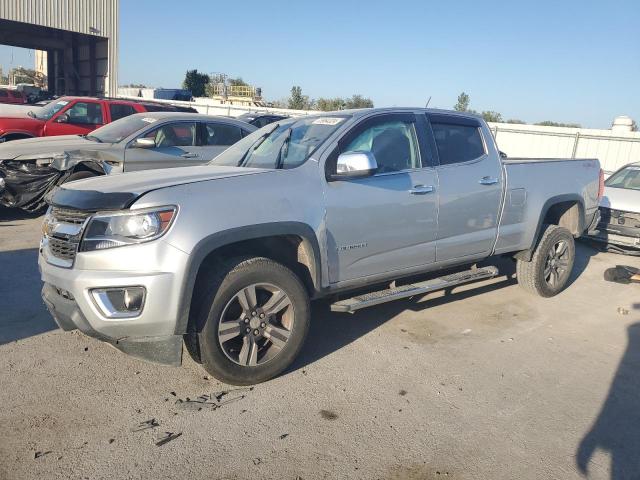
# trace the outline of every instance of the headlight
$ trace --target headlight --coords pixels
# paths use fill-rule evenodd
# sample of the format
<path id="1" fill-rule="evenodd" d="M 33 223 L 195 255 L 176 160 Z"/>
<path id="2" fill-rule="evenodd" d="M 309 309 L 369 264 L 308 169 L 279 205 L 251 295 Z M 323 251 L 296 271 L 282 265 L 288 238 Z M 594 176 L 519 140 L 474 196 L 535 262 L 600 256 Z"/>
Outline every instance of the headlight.
<path id="1" fill-rule="evenodd" d="M 16 158 L 16 160 L 23 161 L 34 161 L 34 164 L 38 167 L 44 166 L 48 166 L 55 162 L 61 166 L 69 159 L 69 154 L 65 152 L 60 152 L 52 153 L 50 152 L 48 153 L 20 156 Z"/>
<path id="2" fill-rule="evenodd" d="M 156 208 L 132 211 L 97 214 L 92 217 L 87 226 L 80 247 L 80 251 L 91 251 L 141 243 L 154 240 L 162 236 L 169 229 L 178 209 L 174 206 Z"/>

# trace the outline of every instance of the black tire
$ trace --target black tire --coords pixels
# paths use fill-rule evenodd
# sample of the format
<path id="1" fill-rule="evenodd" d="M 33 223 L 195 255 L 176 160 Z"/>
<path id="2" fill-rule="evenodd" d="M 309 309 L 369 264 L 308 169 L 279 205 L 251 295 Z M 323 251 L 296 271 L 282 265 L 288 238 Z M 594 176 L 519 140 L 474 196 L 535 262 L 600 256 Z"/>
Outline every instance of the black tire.
<path id="1" fill-rule="evenodd" d="M 97 174 L 89 171 L 83 170 L 79 170 L 81 171 L 74 172 L 61 182 L 61 184 L 62 184 L 73 181 L 91 177 L 98 176 Z"/>
<path id="2" fill-rule="evenodd" d="M 302 282 L 290 269 L 272 260 L 261 257 L 231 259 L 220 263 L 214 267 L 204 280 L 207 287 L 201 291 L 196 313 L 196 320 L 201 329 L 198 334 L 199 356 L 206 371 L 219 380 L 234 385 L 249 385 L 264 382 L 280 374 L 292 363 L 300 351 L 309 329 L 310 319 L 309 296 Z M 248 331 L 261 313 L 262 306 L 267 307 L 268 301 L 257 308 L 260 312 L 254 312 L 250 324 L 241 324 L 249 321 L 245 315 L 252 315 L 243 309 L 238 298 L 246 288 L 254 288 L 255 298 L 269 294 L 259 289 L 264 285 L 275 288 L 286 295 L 288 302 L 281 315 L 287 315 L 288 330 L 275 317 L 279 314 L 267 315 L 265 322 L 255 326 L 263 331 L 257 336 L 252 336 L 257 330 Z M 262 358 L 257 346 L 254 362 L 265 362 L 252 365 L 248 354 L 243 361 L 244 342 L 262 343 Z M 286 330 L 288 335 L 280 348 L 268 337 L 269 327 L 275 327 Z M 224 318 L 225 324 L 242 331 L 232 339 L 225 341 L 220 339 L 219 327 Z M 227 312 L 234 309 L 230 322 Z M 227 345 L 235 343 L 235 349 Z M 238 360 L 233 358 L 238 351 Z M 261 305 L 258 300 L 254 305 Z"/>
<path id="3" fill-rule="evenodd" d="M 564 289 L 571 275 L 575 258 L 575 245 L 573 235 L 565 228 L 554 225 L 548 225 L 545 230 L 535 250 L 530 262 L 517 259 L 516 270 L 518 282 L 525 290 L 543 297 L 551 297 L 556 295 Z M 566 250 L 559 254 L 564 245 Z"/>

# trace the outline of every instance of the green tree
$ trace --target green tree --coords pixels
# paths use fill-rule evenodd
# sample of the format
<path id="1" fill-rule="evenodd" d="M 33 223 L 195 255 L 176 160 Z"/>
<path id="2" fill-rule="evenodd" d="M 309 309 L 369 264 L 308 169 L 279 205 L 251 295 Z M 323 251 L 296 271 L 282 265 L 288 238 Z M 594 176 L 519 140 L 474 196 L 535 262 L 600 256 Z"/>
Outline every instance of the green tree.
<path id="1" fill-rule="evenodd" d="M 366 108 L 374 108 L 374 103 L 370 98 L 366 98 L 359 94 L 355 94 L 349 99 L 345 99 L 345 105 L 347 109 Z"/>
<path id="2" fill-rule="evenodd" d="M 457 103 L 453 106 L 454 110 L 458 111 L 465 112 L 469 111 L 470 102 L 470 98 L 469 95 L 464 92 L 461 92 L 457 99 Z"/>
<path id="3" fill-rule="evenodd" d="M 509 119 L 504 123 L 517 124 L 524 124 L 527 123 L 523 121 L 518 119 Z"/>
<path id="4" fill-rule="evenodd" d="M 293 86 L 291 90 L 291 95 L 288 100 L 288 109 L 306 110 L 310 109 L 312 104 L 308 96 L 302 94 L 302 90 L 300 86 Z"/>
<path id="5" fill-rule="evenodd" d="M 560 127 L 581 128 L 581 125 L 576 123 L 567 123 L 555 122 L 547 120 L 541 122 L 535 123 L 535 125 L 544 126 Z"/>
<path id="6" fill-rule="evenodd" d="M 210 80 L 207 74 L 198 72 L 196 68 L 192 70 L 187 70 L 182 86 L 185 89 L 191 91 L 193 97 L 201 97 L 205 96 L 205 90 Z"/>
<path id="7" fill-rule="evenodd" d="M 249 84 L 244 81 L 243 80 L 241 77 L 236 77 L 238 78 L 229 78 L 228 80 L 228 84 L 231 86 L 249 86 Z"/>
<path id="8" fill-rule="evenodd" d="M 501 122 L 503 121 L 502 116 L 500 113 L 493 111 L 483 111 L 482 114 L 481 114 L 485 121 L 490 122 Z"/>
<path id="9" fill-rule="evenodd" d="M 331 111 L 340 110 L 345 108 L 345 100 L 339 97 L 334 98 L 319 98 L 315 103 L 316 108 L 321 111 Z"/>

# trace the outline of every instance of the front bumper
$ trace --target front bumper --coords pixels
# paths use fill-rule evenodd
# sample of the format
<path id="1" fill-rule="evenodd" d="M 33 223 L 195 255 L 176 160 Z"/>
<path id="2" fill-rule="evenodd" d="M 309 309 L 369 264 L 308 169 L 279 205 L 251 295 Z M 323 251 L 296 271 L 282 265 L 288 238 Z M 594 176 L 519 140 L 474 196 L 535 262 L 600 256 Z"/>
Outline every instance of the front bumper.
<path id="1" fill-rule="evenodd" d="M 600 208 L 600 214 L 599 221 L 595 227 L 589 230 L 588 234 L 588 238 L 594 241 L 602 243 L 608 246 L 621 247 L 617 249 L 615 248 L 611 249 L 615 251 L 620 250 L 627 250 L 633 252 L 640 252 L 640 224 L 638 220 L 639 215 L 633 213 L 614 211 Z"/>
<path id="2" fill-rule="evenodd" d="M 78 329 L 87 335 L 108 343 L 128 354 L 146 360 L 167 365 L 181 365 L 183 337 L 176 330 L 182 278 L 181 265 L 186 265 L 186 254 L 163 242 L 149 242 L 149 244 L 88 253 L 79 253 L 74 268 L 65 268 L 48 263 L 42 251 L 38 259 L 43 283 L 42 297 L 57 324 L 65 331 Z M 131 318 L 106 318 L 94 300 L 90 290 L 97 288 L 136 286 L 144 286 L 147 293 L 144 307 L 139 316 Z M 141 269 L 125 270 L 124 264 L 134 268 L 142 266 L 126 259 L 132 255 L 140 257 L 145 250 L 148 258 L 156 258 L 160 250 L 174 267 L 165 264 L 163 271 L 150 271 Z M 81 257 L 100 257 L 101 269 L 77 268 L 81 265 L 96 263 L 95 259 Z M 109 266 L 110 257 L 117 259 Z M 115 270 L 106 270 L 107 265 Z"/>

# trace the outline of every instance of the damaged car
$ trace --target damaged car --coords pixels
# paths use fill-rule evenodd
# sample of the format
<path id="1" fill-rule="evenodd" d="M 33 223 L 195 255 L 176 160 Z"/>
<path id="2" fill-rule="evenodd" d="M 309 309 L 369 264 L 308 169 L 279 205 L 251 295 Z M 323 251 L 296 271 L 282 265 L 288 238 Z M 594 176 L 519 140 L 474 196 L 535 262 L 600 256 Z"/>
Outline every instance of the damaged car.
<path id="1" fill-rule="evenodd" d="M 602 244 L 606 250 L 618 253 L 640 256 L 640 162 L 627 165 L 612 174 L 604 183 L 604 194 L 600 204 L 600 220 L 595 231 L 590 233 L 589 238 Z"/>
<path id="2" fill-rule="evenodd" d="M 147 112 L 128 116 L 104 126 L 87 135 L 73 135 L 27 139 L 0 144 L 0 205 L 19 208 L 32 212 L 45 208 L 44 196 L 54 187 L 70 181 L 89 177 L 152 169 L 203 165 L 257 128 L 247 123 L 229 118 L 186 113 L 166 112 Z"/>

